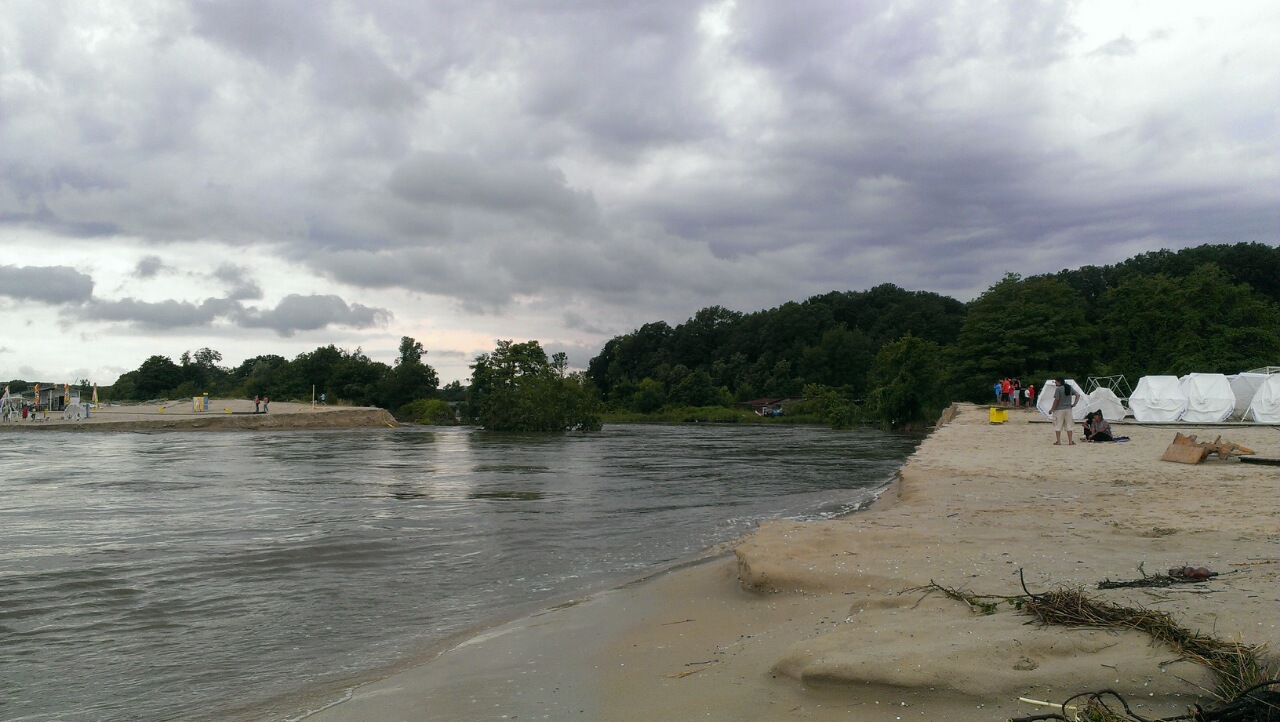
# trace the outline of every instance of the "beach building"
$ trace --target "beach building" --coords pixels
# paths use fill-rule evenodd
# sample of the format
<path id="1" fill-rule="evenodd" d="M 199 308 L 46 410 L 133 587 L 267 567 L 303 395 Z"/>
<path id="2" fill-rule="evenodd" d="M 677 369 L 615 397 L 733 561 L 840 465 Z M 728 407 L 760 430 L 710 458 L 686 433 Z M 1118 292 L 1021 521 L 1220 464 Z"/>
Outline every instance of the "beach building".
<path id="1" fill-rule="evenodd" d="M 64 385 L 51 384 L 47 386 L 41 385 L 35 403 L 39 406 L 46 408 L 51 412 L 64 411 L 68 406 L 80 403 L 80 389 L 69 389 Z"/>

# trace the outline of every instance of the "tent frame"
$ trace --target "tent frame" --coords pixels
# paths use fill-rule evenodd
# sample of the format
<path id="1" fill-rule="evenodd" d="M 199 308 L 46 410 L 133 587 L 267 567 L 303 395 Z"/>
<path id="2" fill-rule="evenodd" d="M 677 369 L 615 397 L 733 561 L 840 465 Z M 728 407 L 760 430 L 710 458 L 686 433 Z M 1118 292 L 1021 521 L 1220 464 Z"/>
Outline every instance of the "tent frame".
<path id="1" fill-rule="evenodd" d="M 1099 388 L 1106 388 L 1110 390 L 1122 401 L 1127 402 L 1128 398 L 1132 395 L 1132 389 L 1126 379 L 1123 375 L 1112 375 L 1114 376 L 1092 377 L 1088 377 L 1086 385 L 1086 394 L 1090 393 Z M 1280 367 L 1275 367 L 1278 372 L 1280 372 Z"/>

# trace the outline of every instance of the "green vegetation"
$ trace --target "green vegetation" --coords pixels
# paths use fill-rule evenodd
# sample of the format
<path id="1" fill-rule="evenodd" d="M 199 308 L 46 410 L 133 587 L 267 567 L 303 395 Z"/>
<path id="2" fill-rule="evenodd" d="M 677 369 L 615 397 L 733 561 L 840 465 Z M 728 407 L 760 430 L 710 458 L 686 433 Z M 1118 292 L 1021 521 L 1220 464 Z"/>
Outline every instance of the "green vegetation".
<path id="1" fill-rule="evenodd" d="M 327 402 L 398 409 L 417 400 L 434 398 L 438 384 L 437 372 L 421 360 L 426 353 L 421 344 L 410 337 L 402 337 L 399 357 L 394 366 L 372 361 L 360 349 L 350 352 L 331 345 L 301 354 L 291 361 L 276 355 L 257 356 L 246 360 L 236 368 L 219 367 L 222 356 L 218 351 L 206 348 L 182 354 L 178 364 L 166 356 L 154 355 L 145 360 L 138 369 L 124 374 L 108 389 L 101 389 L 102 399 L 139 401 L 157 398 L 186 398 L 208 393 L 212 396 L 245 397 L 261 396 L 279 400 L 310 401 L 313 393 L 318 400 L 323 393 Z"/>
<path id="2" fill-rule="evenodd" d="M 493 352 L 479 355 L 472 365 L 473 374 L 467 397 L 467 411 L 472 421 L 488 430 L 552 432 L 571 430 L 598 430 L 601 425 L 598 395 L 583 374 L 568 374 L 566 354 L 557 353 L 550 359 L 537 341 L 518 343 L 501 339 Z"/>
<path id="3" fill-rule="evenodd" d="M 1025 278 L 1011 273 L 968 304 L 930 292 L 905 290 L 887 283 L 864 292 L 834 292 L 746 315 L 713 305 L 674 328 L 660 320 L 610 340 L 588 366 L 587 375 L 600 390 L 611 419 L 635 413 L 662 419 L 681 407 L 705 404 L 716 396 L 724 407 L 760 398 L 804 398 L 785 407 L 787 416 L 799 414 L 842 428 L 872 421 L 891 428 L 914 427 L 933 420 L 950 399 L 987 401 L 993 381 L 1013 376 L 1038 385 L 1051 376 L 1126 375 L 1131 381 L 1148 374 L 1182 375 L 1194 371 L 1230 373 L 1280 363 L 1280 250 L 1257 242 L 1145 253 L 1113 266 L 1092 266 Z"/>
<path id="4" fill-rule="evenodd" d="M 446 401 L 439 399 L 418 399 L 400 408 L 394 416 L 401 421 L 426 425 L 452 425 L 457 423 L 456 414 L 453 407 Z"/>
<path id="5" fill-rule="evenodd" d="M 1144 253 L 1113 266 L 1090 266 L 1027 278 L 1010 273 L 968 304 L 928 291 L 908 291 L 888 283 L 862 292 L 833 292 L 749 314 L 708 306 L 675 328 L 660 320 L 609 340 L 583 374 L 569 373 L 563 353 L 549 358 L 538 342 L 499 341 L 494 351 L 476 357 L 469 387 L 454 381 L 439 390 L 436 372 L 423 361 L 425 349 L 405 336 L 393 367 L 330 345 L 290 360 L 274 355 L 255 356 L 233 369 L 218 366 L 222 354 L 207 348 L 182 354 L 177 364 L 167 356 L 152 355 L 103 394 L 109 399 L 177 398 L 202 394 L 308 400 L 313 386 L 332 403 L 378 405 L 424 423 L 447 423 L 457 405 L 467 420 L 492 430 L 556 431 L 598 428 L 602 416 L 612 421 L 819 422 L 841 429 L 872 422 L 888 428 L 917 428 L 933 419 L 950 400 L 988 401 L 994 380 L 1013 376 L 1038 385 L 1046 378 L 1124 375 L 1132 381 L 1149 374 L 1181 375 L 1194 371 L 1230 373 L 1280 363 L 1280 249 L 1256 242 Z M 763 419 L 750 412 L 748 401 L 786 399 L 784 416 Z M 27 381 L 13 380 L 14 393 L 28 389 Z"/>

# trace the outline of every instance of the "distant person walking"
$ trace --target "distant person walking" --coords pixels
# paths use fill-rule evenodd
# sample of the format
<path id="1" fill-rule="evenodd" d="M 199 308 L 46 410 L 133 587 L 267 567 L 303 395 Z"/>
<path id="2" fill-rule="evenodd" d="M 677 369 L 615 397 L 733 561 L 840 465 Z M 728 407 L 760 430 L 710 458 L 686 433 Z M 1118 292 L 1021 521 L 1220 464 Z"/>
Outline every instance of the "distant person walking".
<path id="1" fill-rule="evenodd" d="M 1061 445 L 1061 435 L 1065 431 L 1068 441 L 1068 445 L 1075 445 L 1072 437 L 1074 426 L 1072 415 L 1072 408 L 1076 401 L 1073 389 L 1067 385 L 1063 378 L 1055 379 L 1056 383 L 1053 400 L 1050 411 L 1052 416 L 1055 435 L 1055 445 Z"/>
<path id="2" fill-rule="evenodd" d="M 260 408 L 261 402 L 259 396 L 255 395 L 254 401 L 255 405 L 255 414 L 260 412 Z"/>
<path id="3" fill-rule="evenodd" d="M 264 397 L 262 404 L 262 413 L 268 413 L 269 397 Z"/>

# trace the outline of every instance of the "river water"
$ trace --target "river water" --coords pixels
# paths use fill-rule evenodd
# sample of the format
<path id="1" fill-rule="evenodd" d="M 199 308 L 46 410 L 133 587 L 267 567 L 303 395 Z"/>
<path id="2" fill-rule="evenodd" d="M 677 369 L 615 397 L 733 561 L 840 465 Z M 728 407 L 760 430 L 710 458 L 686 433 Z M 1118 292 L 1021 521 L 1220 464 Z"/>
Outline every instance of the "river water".
<path id="1" fill-rule="evenodd" d="M 336 689 L 375 670 L 410 662 L 433 642 L 554 599 L 626 580 L 736 537 L 764 518 L 836 516 L 857 509 L 885 484 L 919 443 L 917 437 L 784 426 L 610 426 L 595 434 L 544 437 L 490 434 L 466 428 L 211 433 L 11 433 L 0 436 L 0 720 L 135 720 L 248 718 L 313 690 Z"/>

